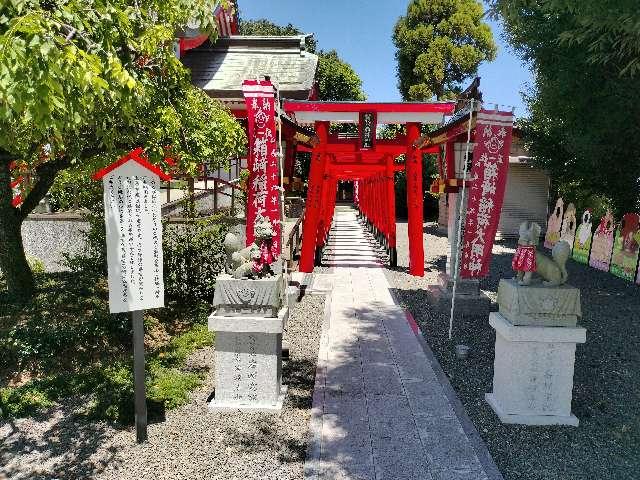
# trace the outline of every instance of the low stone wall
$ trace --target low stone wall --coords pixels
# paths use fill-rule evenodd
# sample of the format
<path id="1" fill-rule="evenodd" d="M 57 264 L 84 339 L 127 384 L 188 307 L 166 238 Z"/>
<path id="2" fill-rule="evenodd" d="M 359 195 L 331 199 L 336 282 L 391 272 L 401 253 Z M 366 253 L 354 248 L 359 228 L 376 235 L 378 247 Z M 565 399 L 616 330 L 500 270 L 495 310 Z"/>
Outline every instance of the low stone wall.
<path id="1" fill-rule="evenodd" d="M 82 252 L 85 247 L 85 238 L 83 234 L 89 227 L 89 223 L 78 214 L 63 213 L 59 214 L 35 214 L 29 215 L 22 225 L 22 234 L 23 242 L 27 255 L 37 258 L 43 262 L 46 270 L 52 272 L 68 270 L 64 265 L 64 253 L 72 255 Z"/>
<path id="2" fill-rule="evenodd" d="M 215 208 L 219 209 L 231 208 L 231 188 L 220 188 L 218 192 L 211 190 L 194 193 L 195 205 L 195 210 L 202 215 L 211 215 L 215 213 Z M 162 205 L 162 215 L 165 217 L 178 217 L 184 214 L 183 198 Z M 237 192 L 234 204 L 235 211 L 239 211 L 242 207 L 242 203 Z"/>
<path id="3" fill-rule="evenodd" d="M 52 214 L 35 214 L 29 215 L 22 225 L 22 234 L 23 242 L 27 255 L 35 257 L 44 263 L 47 272 L 59 272 L 68 270 L 64 263 L 64 254 L 74 255 L 80 253 L 86 248 L 84 232 L 88 231 L 89 224 L 81 215 L 66 213 L 56 213 Z M 241 237 L 241 242 L 245 242 L 245 219 L 233 218 L 225 218 L 221 220 L 229 224 L 232 231 Z M 167 228 L 179 228 L 192 220 L 177 217 L 169 218 Z"/>

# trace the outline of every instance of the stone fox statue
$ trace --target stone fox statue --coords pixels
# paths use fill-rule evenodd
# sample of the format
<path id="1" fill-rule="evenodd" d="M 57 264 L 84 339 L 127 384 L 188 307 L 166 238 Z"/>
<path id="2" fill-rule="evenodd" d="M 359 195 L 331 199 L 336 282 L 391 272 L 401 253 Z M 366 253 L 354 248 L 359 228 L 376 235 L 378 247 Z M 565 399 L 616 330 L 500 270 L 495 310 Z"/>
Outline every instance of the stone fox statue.
<path id="1" fill-rule="evenodd" d="M 566 268 L 566 263 L 571 254 L 571 247 L 567 241 L 561 240 L 552 249 L 551 258 L 538 252 L 536 248 L 539 242 L 541 226 L 534 222 L 524 222 L 520 225 L 518 247 L 512 263 L 513 268 L 517 273 L 517 277 L 519 285 L 530 285 L 535 271 L 542 277 L 544 286 L 558 286 L 566 283 L 568 276 Z"/>

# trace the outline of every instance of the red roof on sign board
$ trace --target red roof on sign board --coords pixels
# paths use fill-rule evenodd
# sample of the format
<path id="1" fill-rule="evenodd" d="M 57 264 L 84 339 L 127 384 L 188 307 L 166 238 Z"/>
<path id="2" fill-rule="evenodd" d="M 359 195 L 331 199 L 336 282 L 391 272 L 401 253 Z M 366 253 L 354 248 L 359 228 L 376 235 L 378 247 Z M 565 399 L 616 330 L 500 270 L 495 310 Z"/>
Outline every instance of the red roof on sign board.
<path id="1" fill-rule="evenodd" d="M 143 148 L 140 147 L 133 150 L 112 164 L 96 172 L 92 177 L 93 180 L 101 180 L 106 175 L 129 161 L 134 161 L 158 176 L 161 180 L 168 181 L 172 178 L 167 174 L 157 167 L 148 162 L 148 161 L 143 155 Z"/>

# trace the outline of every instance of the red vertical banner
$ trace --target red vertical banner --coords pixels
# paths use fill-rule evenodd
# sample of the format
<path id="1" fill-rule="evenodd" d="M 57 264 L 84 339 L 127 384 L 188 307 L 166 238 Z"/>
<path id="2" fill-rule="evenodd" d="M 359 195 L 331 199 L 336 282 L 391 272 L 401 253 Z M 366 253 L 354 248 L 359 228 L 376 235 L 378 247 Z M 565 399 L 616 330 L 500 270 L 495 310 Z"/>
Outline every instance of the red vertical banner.
<path id="1" fill-rule="evenodd" d="M 249 149 L 248 165 L 249 173 L 246 220 L 247 224 L 247 246 L 254 242 L 254 226 L 257 219 L 268 217 L 276 234 L 273 245 L 277 252 L 281 253 L 280 236 L 281 229 L 280 218 L 279 166 L 275 117 L 275 90 L 270 81 L 247 80 L 243 81 L 243 91 L 247 110 Z"/>
<path id="2" fill-rule="evenodd" d="M 461 278 L 478 278 L 488 275 L 491 253 L 498 225 L 506 187 L 509 162 L 509 155 L 512 139 L 513 113 L 505 112 L 481 110 L 478 114 L 476 125 L 476 143 L 473 155 L 473 163 L 470 175 L 471 185 L 468 192 L 469 197 L 463 235 L 463 241 L 460 274 Z"/>

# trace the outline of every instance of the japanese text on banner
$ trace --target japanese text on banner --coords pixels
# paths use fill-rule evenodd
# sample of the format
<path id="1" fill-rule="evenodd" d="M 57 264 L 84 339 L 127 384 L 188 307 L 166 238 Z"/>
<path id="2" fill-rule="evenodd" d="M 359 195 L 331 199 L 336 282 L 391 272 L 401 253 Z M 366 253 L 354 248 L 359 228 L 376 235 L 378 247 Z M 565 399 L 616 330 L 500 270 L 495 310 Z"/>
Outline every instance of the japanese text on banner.
<path id="1" fill-rule="evenodd" d="M 276 132 L 274 86 L 268 81 L 246 80 L 243 84 L 243 89 L 248 117 L 249 151 L 248 167 L 250 173 L 248 186 L 247 225 L 247 245 L 254 242 L 254 226 L 257 218 L 265 217 L 271 222 L 275 233 L 273 244 L 275 251 L 281 253 L 280 236 L 281 227 L 280 222 L 281 207 L 280 203 L 279 180 L 279 163 Z"/>
<path id="2" fill-rule="evenodd" d="M 460 274 L 461 278 L 477 278 L 485 276 L 488 272 L 492 249 L 499 222 L 506 184 L 512 135 L 513 118 L 512 113 L 481 110 L 477 117 L 473 163 L 469 179 L 471 183 L 464 230 Z"/>

